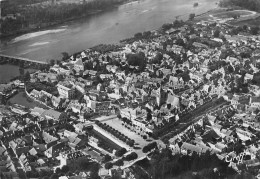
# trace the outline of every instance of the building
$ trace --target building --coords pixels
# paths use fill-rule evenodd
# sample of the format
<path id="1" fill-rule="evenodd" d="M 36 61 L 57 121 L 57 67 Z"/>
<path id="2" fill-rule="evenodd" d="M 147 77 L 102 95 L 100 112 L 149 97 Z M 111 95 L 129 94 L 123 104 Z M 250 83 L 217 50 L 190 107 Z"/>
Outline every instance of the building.
<path id="1" fill-rule="evenodd" d="M 109 114 L 111 112 L 110 103 L 112 102 L 108 101 L 106 102 L 100 102 L 96 103 L 95 113 L 96 112 L 98 112 L 100 114 Z"/>
<path id="2" fill-rule="evenodd" d="M 95 90 L 90 90 L 89 92 L 89 96 L 91 100 L 98 101 L 103 101 L 107 99 L 107 96 L 105 92 L 103 92 Z"/>
<path id="3" fill-rule="evenodd" d="M 167 92 L 165 92 L 161 87 L 159 88 L 155 91 L 156 101 L 158 106 L 159 106 L 165 102 L 166 102 L 168 96 Z"/>
<path id="4" fill-rule="evenodd" d="M 66 151 L 66 147 L 67 148 L 64 142 L 63 142 L 56 144 L 52 146 L 44 152 L 47 157 L 50 158 L 59 156 L 60 153 Z"/>
<path id="5" fill-rule="evenodd" d="M 252 97 L 251 96 L 250 101 L 249 103 L 251 107 L 253 107 L 260 108 L 260 97 Z"/>
<path id="6" fill-rule="evenodd" d="M 82 59 L 78 59 L 75 63 L 74 65 L 74 69 L 78 72 L 80 71 L 84 71 L 84 65 L 82 61 Z"/>
<path id="7" fill-rule="evenodd" d="M 120 110 L 120 114 L 122 118 L 124 117 L 131 120 L 136 120 L 134 119 L 140 118 L 144 115 L 136 109 L 129 108 L 125 108 Z"/>
<path id="8" fill-rule="evenodd" d="M 64 86 L 60 84 L 58 84 L 57 87 L 58 91 L 60 96 L 67 99 L 73 99 L 75 96 L 75 89 Z"/>
<path id="9" fill-rule="evenodd" d="M 12 90 L 13 88 L 13 86 L 9 84 L 0 84 L 0 94 L 6 94 Z"/>
<path id="10" fill-rule="evenodd" d="M 41 115 L 41 117 L 44 117 L 48 119 L 59 120 L 64 116 L 65 118 L 66 116 L 60 114 L 63 114 L 54 110 L 49 109 L 49 110 L 44 111 Z"/>

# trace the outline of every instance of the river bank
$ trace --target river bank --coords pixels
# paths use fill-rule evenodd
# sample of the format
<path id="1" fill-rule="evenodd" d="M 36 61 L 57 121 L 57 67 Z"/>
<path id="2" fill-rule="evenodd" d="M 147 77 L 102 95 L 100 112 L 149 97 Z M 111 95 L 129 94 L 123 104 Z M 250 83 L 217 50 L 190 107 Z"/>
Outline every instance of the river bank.
<path id="1" fill-rule="evenodd" d="M 17 31 L 14 31 L 7 34 L 0 33 L 0 40 L 3 40 L 17 37 L 18 36 L 29 33 L 33 33 L 34 32 L 47 30 L 52 28 L 56 28 L 59 26 L 64 25 L 73 21 L 82 19 L 89 18 L 94 15 L 108 11 L 118 7 L 121 5 L 126 4 L 137 1 L 138 0 L 125 0 L 120 4 L 114 5 L 111 7 L 107 7 L 103 9 L 99 9 L 90 11 L 85 14 L 82 15 L 77 17 L 73 17 L 62 20 L 56 22 L 44 23 L 39 27 L 39 26 L 32 25 L 31 27 L 24 28 Z"/>
<path id="2" fill-rule="evenodd" d="M 163 2 L 156 0 L 143 0 L 136 3 L 129 3 L 121 5 L 116 8 L 93 15 L 88 18 L 84 18 L 79 20 L 74 20 L 64 24 L 55 26 L 54 28 L 45 33 L 38 32 L 26 34 L 26 37 L 22 38 L 18 37 L 19 40 L 8 38 L 10 39 L 0 41 L 0 53 L 2 54 L 23 57 L 40 61 L 44 61 L 52 59 L 61 59 L 62 57 L 61 53 L 66 52 L 70 54 L 90 48 L 99 44 L 112 44 L 119 43 L 120 40 L 132 37 L 139 32 L 149 31 L 152 29 L 157 29 L 166 23 L 172 22 L 177 18 L 180 20 L 186 20 L 189 18 L 189 14 L 193 13 L 197 15 L 208 11 L 215 8 L 217 0 L 199 0 L 199 6 L 194 9 L 192 0 L 164 0 Z"/>
<path id="3" fill-rule="evenodd" d="M 49 109 L 49 108 L 42 104 L 41 104 L 33 99 L 32 99 L 28 97 L 27 96 L 25 92 L 26 91 L 18 91 L 20 92 L 8 100 L 12 104 L 18 104 L 28 108 L 41 107 L 39 108 Z"/>
<path id="4" fill-rule="evenodd" d="M 10 64 L 3 64 L 5 65 L 0 65 L 0 84 L 2 83 L 6 83 L 11 82 L 9 81 L 15 78 L 20 76 L 19 66 Z M 25 69 L 24 72 L 25 74 L 28 70 L 29 73 L 32 73 L 36 71 L 35 69 L 32 69 L 28 68 L 30 69 Z"/>

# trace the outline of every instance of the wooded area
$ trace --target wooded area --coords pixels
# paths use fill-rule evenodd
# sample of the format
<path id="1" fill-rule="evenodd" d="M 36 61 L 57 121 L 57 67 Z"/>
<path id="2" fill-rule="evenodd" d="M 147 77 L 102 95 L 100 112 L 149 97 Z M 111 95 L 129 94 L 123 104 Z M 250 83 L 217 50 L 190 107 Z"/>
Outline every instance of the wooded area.
<path id="1" fill-rule="evenodd" d="M 260 12 L 260 0 L 223 0 L 220 2 L 220 6 L 222 7 L 233 6 L 237 6 L 250 10 Z"/>
<path id="2" fill-rule="evenodd" d="M 90 16 L 92 14 L 107 9 L 112 8 L 116 5 L 124 2 L 128 0 L 96 0 L 88 2 L 81 4 L 76 3 L 72 4 L 61 3 L 63 4 L 35 5 L 18 5 L 6 4 L 3 9 L 2 16 L 6 16 L 8 14 L 14 15 L 11 17 L 4 18 L 0 20 L 1 28 L 1 33 L 6 34 L 13 34 L 18 33 L 23 31 L 27 31 L 30 29 L 38 29 L 43 28 L 77 18 Z"/>

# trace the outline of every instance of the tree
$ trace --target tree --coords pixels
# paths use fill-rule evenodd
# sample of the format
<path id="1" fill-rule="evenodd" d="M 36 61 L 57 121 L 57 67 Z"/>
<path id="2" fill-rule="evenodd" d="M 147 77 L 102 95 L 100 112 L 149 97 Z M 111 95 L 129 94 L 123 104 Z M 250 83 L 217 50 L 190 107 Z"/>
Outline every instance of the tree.
<path id="1" fill-rule="evenodd" d="M 132 153 L 126 156 L 125 159 L 127 161 L 129 161 L 137 159 L 138 157 L 137 153 L 133 152 Z"/>
<path id="2" fill-rule="evenodd" d="M 147 121 L 151 121 L 152 120 L 152 116 L 151 112 L 148 112 L 147 115 Z"/>
<path id="3" fill-rule="evenodd" d="M 257 35 L 260 28 L 257 26 L 253 27 L 251 27 L 251 34 L 253 35 Z"/>
<path id="4" fill-rule="evenodd" d="M 107 154 L 106 154 L 103 159 L 104 164 L 105 163 L 112 160 L 111 156 Z"/>
<path id="5" fill-rule="evenodd" d="M 62 61 L 67 61 L 65 60 L 69 59 L 69 54 L 66 52 L 62 52 Z"/>
<path id="6" fill-rule="evenodd" d="M 260 86 L 260 72 L 258 72 L 254 74 L 253 77 L 252 83 L 257 85 Z"/>
<path id="7" fill-rule="evenodd" d="M 56 64 L 59 65 L 61 65 L 61 60 L 56 60 Z"/>
<path id="8" fill-rule="evenodd" d="M 183 39 L 180 39 L 180 38 L 176 40 L 176 45 L 183 46 L 186 44 L 184 42 Z"/>
<path id="9" fill-rule="evenodd" d="M 177 28 L 182 26 L 184 23 L 182 20 L 178 20 L 176 19 L 173 23 L 173 27 Z"/>
<path id="10" fill-rule="evenodd" d="M 26 172 L 26 176 L 29 178 L 35 178 L 39 177 L 39 173 L 35 170 L 31 170 L 33 171 L 28 171 Z"/>
<path id="11" fill-rule="evenodd" d="M 62 74 L 58 74 L 56 78 L 57 78 L 58 81 L 60 81 L 64 80 L 64 76 Z"/>
<path id="12" fill-rule="evenodd" d="M 24 69 L 25 68 L 21 67 L 19 69 L 20 76 L 23 76 L 24 74 Z"/>
<path id="13" fill-rule="evenodd" d="M 59 177 L 59 175 L 55 173 L 51 175 L 50 179 L 58 179 Z"/>
<path id="14" fill-rule="evenodd" d="M 220 34 L 220 30 L 216 29 L 218 30 L 215 30 L 214 35 L 215 38 L 219 38 Z"/>
<path id="15" fill-rule="evenodd" d="M 147 31 L 143 32 L 143 35 L 141 35 L 145 38 L 149 38 L 151 35 L 152 34 L 151 31 Z"/>
<path id="16" fill-rule="evenodd" d="M 55 173 L 59 174 L 60 172 L 61 174 L 61 169 L 60 168 L 56 168 Z"/>
<path id="17" fill-rule="evenodd" d="M 51 66 L 54 66 L 55 64 L 55 60 L 53 59 L 51 59 L 49 63 L 50 63 Z"/>
<path id="18" fill-rule="evenodd" d="M 105 165 L 105 169 L 109 170 L 110 169 L 114 166 L 113 165 L 111 162 L 107 162 Z"/>
<path id="19" fill-rule="evenodd" d="M 142 153 L 146 153 L 157 147 L 157 143 L 156 142 L 152 142 L 152 143 L 147 144 L 149 145 L 144 146 L 142 151 L 144 152 Z"/>
<path id="20" fill-rule="evenodd" d="M 117 150 L 115 154 L 117 157 L 121 157 L 123 155 L 127 152 L 125 148 L 120 148 L 122 149 Z"/>
<path id="21" fill-rule="evenodd" d="M 165 31 L 170 29 L 170 27 L 171 29 L 173 25 L 168 23 L 162 25 L 162 29 Z"/>
<path id="22" fill-rule="evenodd" d="M 248 30 L 248 26 L 246 25 L 244 25 L 243 28 L 243 30 L 247 31 Z"/>
<path id="23" fill-rule="evenodd" d="M 29 71 L 27 71 L 24 76 L 24 81 L 26 82 L 30 81 L 30 75 Z"/>
<path id="24" fill-rule="evenodd" d="M 163 59 L 163 55 L 161 53 L 157 53 L 153 60 L 152 59 L 152 64 L 156 64 L 154 63 L 160 64 Z"/>
<path id="25" fill-rule="evenodd" d="M 191 21 L 195 18 L 195 14 L 193 13 L 189 15 L 189 20 L 191 20 Z"/>
<path id="26" fill-rule="evenodd" d="M 50 176 L 54 173 L 50 170 L 40 170 L 39 173 L 40 177 L 42 177 L 47 176 L 45 177 L 50 178 Z"/>
<path id="27" fill-rule="evenodd" d="M 134 146 L 134 143 L 136 143 L 132 140 L 128 140 L 127 143 L 127 145 L 131 146 L 130 147 Z"/>
<path id="28" fill-rule="evenodd" d="M 70 169 L 69 166 L 65 165 L 61 168 L 61 172 L 63 173 L 67 173 Z"/>
<path id="29" fill-rule="evenodd" d="M 123 160 L 121 159 L 117 160 L 115 163 L 114 161 L 114 165 L 119 166 L 123 166 L 124 164 Z"/>
<path id="30" fill-rule="evenodd" d="M 137 39 L 143 38 L 142 37 L 142 33 L 137 33 L 133 36 Z"/>
<path id="31" fill-rule="evenodd" d="M 231 16 L 235 19 L 241 18 L 240 17 L 240 15 L 236 14 L 235 14 Z"/>
<path id="32" fill-rule="evenodd" d="M 128 54 L 127 57 L 128 64 L 132 66 L 137 66 L 139 67 L 139 71 L 143 70 L 144 69 L 146 65 L 144 55 L 142 53 L 138 53 L 136 54 Z"/>

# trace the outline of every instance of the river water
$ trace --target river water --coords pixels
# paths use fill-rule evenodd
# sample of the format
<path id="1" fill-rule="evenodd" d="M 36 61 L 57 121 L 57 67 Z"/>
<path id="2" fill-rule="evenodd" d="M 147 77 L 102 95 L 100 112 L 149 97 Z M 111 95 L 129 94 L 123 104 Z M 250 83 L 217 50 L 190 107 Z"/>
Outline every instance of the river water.
<path id="1" fill-rule="evenodd" d="M 11 39 L 5 41 L 1 41 L 0 46 L 0 53 L 9 55 L 25 57 L 36 60 L 45 61 L 51 59 L 60 59 L 62 52 L 74 53 L 102 43 L 116 43 L 123 39 L 133 36 L 135 33 L 150 30 L 157 29 L 165 23 L 174 21 L 177 15 L 181 19 L 186 20 L 190 13 L 200 14 L 216 7 L 217 0 L 139 0 L 141 1 L 125 4 L 114 8 L 108 11 L 93 15 L 87 18 L 78 20 L 47 30 L 27 34 Z M 193 5 L 195 2 L 199 2 L 199 6 L 194 8 Z"/>

